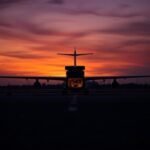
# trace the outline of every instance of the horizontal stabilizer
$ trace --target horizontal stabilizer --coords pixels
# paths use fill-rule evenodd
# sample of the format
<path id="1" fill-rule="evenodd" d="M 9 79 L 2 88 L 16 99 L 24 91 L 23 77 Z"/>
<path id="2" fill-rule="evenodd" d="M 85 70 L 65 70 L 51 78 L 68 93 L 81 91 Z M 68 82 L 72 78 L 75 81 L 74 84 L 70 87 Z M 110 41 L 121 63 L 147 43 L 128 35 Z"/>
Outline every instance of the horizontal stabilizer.
<path id="1" fill-rule="evenodd" d="M 68 54 L 62 53 L 58 53 L 58 55 L 64 55 L 71 56 L 75 56 L 88 55 L 92 55 L 94 53 L 87 53 L 75 54 Z"/>
<path id="2" fill-rule="evenodd" d="M 85 53 L 81 54 L 76 54 L 77 56 L 84 55 L 92 55 L 94 53 Z"/>
<path id="3" fill-rule="evenodd" d="M 74 56 L 74 54 L 70 54 L 58 53 L 58 55 L 65 55 L 70 56 Z"/>

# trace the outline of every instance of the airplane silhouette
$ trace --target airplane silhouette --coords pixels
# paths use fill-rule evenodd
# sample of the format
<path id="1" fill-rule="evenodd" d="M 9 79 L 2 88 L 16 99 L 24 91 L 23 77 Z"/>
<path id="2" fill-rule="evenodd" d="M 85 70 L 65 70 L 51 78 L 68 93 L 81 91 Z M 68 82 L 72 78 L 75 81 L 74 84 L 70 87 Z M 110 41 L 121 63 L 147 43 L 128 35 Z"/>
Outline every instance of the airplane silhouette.
<path id="1" fill-rule="evenodd" d="M 82 53 L 78 54 L 76 51 L 76 47 L 73 54 L 58 53 L 58 55 L 63 55 L 70 56 L 74 57 L 74 65 L 72 66 L 65 66 L 66 74 L 67 75 L 63 77 L 57 76 L 0 76 L 0 78 L 5 78 L 5 79 L 9 78 L 18 79 L 33 79 L 35 80 L 34 85 L 35 87 L 39 87 L 41 86 L 39 80 L 48 80 L 46 81 L 53 80 L 64 81 L 66 83 L 66 87 L 64 88 L 72 90 L 79 89 L 85 89 L 86 85 L 86 81 L 93 80 L 100 80 L 113 79 L 112 85 L 114 86 L 112 87 L 117 87 L 118 85 L 117 79 L 121 79 L 136 78 L 146 78 L 150 77 L 150 75 L 141 75 L 123 76 L 91 76 L 85 77 L 84 74 L 85 66 L 78 66 L 77 63 L 77 56 L 90 55 L 94 53 Z"/>

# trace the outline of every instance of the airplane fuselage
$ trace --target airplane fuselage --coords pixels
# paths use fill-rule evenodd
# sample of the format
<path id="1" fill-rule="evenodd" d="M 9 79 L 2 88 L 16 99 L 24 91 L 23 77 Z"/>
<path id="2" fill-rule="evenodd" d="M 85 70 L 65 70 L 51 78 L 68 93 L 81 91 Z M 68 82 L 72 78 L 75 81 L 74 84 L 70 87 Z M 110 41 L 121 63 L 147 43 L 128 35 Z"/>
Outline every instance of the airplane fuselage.
<path id="1" fill-rule="evenodd" d="M 85 78 L 84 74 L 85 66 L 67 66 L 65 67 L 66 73 L 66 89 L 71 89 L 69 90 L 74 89 L 84 89 L 85 87 Z"/>

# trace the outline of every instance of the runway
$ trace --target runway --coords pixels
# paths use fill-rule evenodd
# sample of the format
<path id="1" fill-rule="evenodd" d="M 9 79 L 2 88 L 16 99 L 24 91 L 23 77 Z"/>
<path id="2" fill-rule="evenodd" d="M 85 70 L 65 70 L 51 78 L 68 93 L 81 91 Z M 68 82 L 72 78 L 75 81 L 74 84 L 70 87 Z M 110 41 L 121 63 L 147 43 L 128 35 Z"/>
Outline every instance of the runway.
<path id="1" fill-rule="evenodd" d="M 144 146 L 148 146 L 150 138 L 149 137 L 150 133 L 149 129 L 150 123 L 150 89 L 133 89 L 129 90 L 125 89 L 116 89 L 90 90 L 89 95 L 80 94 L 76 93 L 77 94 L 62 95 L 61 90 L 43 89 L 25 89 L 27 90 L 17 89 L 18 90 L 4 91 L 4 90 L 0 92 L 0 118 L 1 122 L 0 135 L 2 145 L 9 149 L 31 149 L 35 148 L 42 149 L 58 149 L 67 148 L 71 149 L 88 148 L 100 149 L 111 148 L 115 148 L 119 147 L 121 149 L 130 147 L 134 149 L 138 147 L 144 149 Z"/>

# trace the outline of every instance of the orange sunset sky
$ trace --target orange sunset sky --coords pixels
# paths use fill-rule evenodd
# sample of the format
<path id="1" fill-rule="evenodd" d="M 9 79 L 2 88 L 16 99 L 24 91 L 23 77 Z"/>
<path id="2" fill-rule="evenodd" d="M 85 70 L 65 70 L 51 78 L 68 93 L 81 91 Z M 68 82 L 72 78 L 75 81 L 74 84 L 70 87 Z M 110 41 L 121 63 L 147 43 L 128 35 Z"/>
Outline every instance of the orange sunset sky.
<path id="1" fill-rule="evenodd" d="M 42 76 L 40 75 L 49 76 L 64 76 L 65 74 L 64 65 L 73 65 L 73 58 L 56 55 L 58 52 L 67 53 L 73 53 L 74 47 L 76 47 L 78 53 L 91 52 L 95 54 L 90 56 L 79 57 L 77 61 L 78 65 L 86 65 L 86 76 L 97 75 L 150 75 L 150 8 L 149 10 L 150 0 L 1 0 L 0 3 L 0 75 L 21 75 Z"/>

